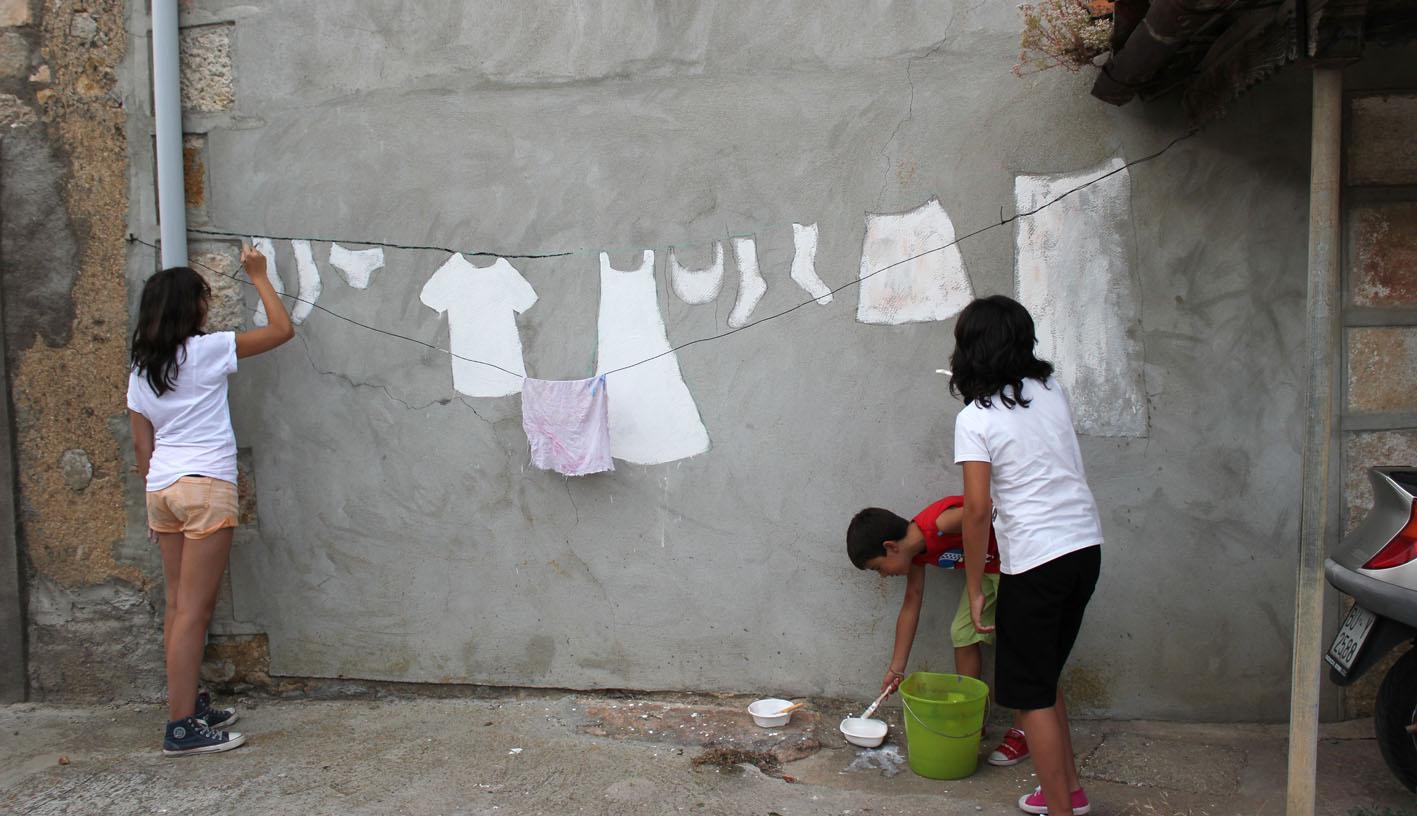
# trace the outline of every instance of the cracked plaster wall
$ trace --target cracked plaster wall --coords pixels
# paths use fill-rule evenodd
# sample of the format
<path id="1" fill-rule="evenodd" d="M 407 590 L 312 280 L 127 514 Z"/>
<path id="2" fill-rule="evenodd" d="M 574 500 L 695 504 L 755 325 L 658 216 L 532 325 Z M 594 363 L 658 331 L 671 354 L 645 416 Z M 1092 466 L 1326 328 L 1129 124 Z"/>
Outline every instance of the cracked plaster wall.
<path id="1" fill-rule="evenodd" d="M 188 130 L 205 134 L 205 216 L 216 229 L 390 240 L 517 252 L 586 248 L 570 257 L 516 263 L 541 300 L 519 319 L 529 374 L 544 378 L 586 377 L 593 371 L 598 247 L 624 268 L 638 246 L 668 248 L 691 269 L 711 261 L 708 239 L 753 232 L 769 289 L 758 316 L 805 299 L 788 279 L 793 223 L 819 223 L 818 273 L 832 287 L 856 276 L 865 212 L 903 211 L 937 195 L 962 233 L 997 220 L 1019 174 L 1065 173 L 1149 152 L 1185 129 L 1171 104 L 1113 110 L 1089 97 L 1087 74 L 1011 75 L 1020 20 L 1009 3 L 791 3 L 753 11 L 728 3 L 473 3 L 237 5 L 195 0 L 183 24 L 227 27 L 234 92 L 228 108 L 189 116 Z M 859 695 L 880 680 L 902 587 L 851 568 L 842 543 L 849 515 L 869 503 L 908 513 L 961 486 L 950 453 L 955 404 L 934 372 L 950 354 L 952 322 L 870 327 L 855 322 L 852 290 L 834 302 L 680 354 L 680 364 L 715 444 L 699 458 L 572 481 L 528 468 L 518 400 L 457 397 L 446 356 L 315 314 L 286 348 L 244 363 L 232 390 L 238 438 L 252 450 L 260 523 L 233 554 L 232 615 L 269 635 L 270 674 L 410 681 Z M 1131 173 L 1149 435 L 1082 442 L 1108 539 L 1103 576 L 1069 679 L 1085 711 L 1123 716 L 1282 719 L 1289 657 L 1301 409 L 1307 144 L 1307 84 L 1298 70 L 1264 84 L 1207 133 Z M 417 293 L 446 256 L 393 249 L 370 290 L 353 290 L 326 267 L 322 307 L 442 345 L 448 331 Z M 956 576 L 932 575 L 913 666 L 948 668 L 947 626 L 961 586 Z M 1013 232 L 1000 228 L 961 245 L 976 293 L 1013 292 Z M 658 280 L 672 342 L 723 330 L 734 292 L 693 308 L 672 298 L 662 262 Z M 294 270 L 289 244 L 280 244 L 279 268 Z M 147 159 L 135 152 L 134 179 L 145 178 Z M 148 269 L 130 260 L 133 286 Z"/>

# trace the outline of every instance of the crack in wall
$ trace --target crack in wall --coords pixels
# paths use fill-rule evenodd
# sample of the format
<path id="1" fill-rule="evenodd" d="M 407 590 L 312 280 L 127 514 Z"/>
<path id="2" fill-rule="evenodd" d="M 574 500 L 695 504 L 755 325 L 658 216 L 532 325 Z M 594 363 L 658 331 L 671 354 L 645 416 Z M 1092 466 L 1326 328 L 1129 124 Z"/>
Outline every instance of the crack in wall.
<path id="1" fill-rule="evenodd" d="M 894 161 L 889 151 L 904 125 L 913 120 L 913 112 L 916 90 L 912 72 L 914 62 L 918 59 L 927 59 L 936 55 L 946 44 L 948 38 L 943 38 L 920 55 L 907 57 L 905 72 L 909 93 L 906 113 L 897 123 L 890 136 L 883 145 L 880 154 L 884 164 L 881 184 L 877 195 L 876 208 L 878 212 L 883 206 L 885 193 L 889 183 L 889 177 Z"/>

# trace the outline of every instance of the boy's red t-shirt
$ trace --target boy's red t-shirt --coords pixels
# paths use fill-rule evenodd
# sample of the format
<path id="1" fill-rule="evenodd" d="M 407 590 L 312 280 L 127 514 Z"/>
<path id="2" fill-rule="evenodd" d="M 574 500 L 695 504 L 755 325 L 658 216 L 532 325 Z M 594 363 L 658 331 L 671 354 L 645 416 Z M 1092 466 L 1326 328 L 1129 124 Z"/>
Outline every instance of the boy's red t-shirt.
<path id="1" fill-rule="evenodd" d="M 933 564 L 946 569 L 964 569 L 965 563 L 962 535 L 941 533 L 937 526 L 938 517 L 946 510 L 964 506 L 963 496 L 947 496 L 924 509 L 913 520 L 926 539 L 926 550 L 912 559 L 912 564 L 923 565 Z M 1000 560 L 996 537 L 991 525 L 985 568 L 985 573 L 1000 573 Z"/>

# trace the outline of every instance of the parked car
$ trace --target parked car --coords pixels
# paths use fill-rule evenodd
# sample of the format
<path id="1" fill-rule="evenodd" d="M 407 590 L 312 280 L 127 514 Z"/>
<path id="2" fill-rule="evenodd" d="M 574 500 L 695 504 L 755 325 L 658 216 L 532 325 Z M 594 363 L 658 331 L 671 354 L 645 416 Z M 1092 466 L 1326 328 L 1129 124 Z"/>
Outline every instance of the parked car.
<path id="1" fill-rule="evenodd" d="M 1353 532 L 1344 538 L 1336 554 L 1324 563 L 1328 583 L 1355 599 L 1326 655 L 1334 683 L 1348 686 L 1398 646 L 1417 642 L 1417 467 L 1376 467 L 1368 469 L 1374 496 L 1374 506 Z M 1387 672 L 1376 698 L 1375 727 L 1379 748 L 1390 769 L 1407 789 L 1417 791 L 1417 649 L 1409 649 Z"/>

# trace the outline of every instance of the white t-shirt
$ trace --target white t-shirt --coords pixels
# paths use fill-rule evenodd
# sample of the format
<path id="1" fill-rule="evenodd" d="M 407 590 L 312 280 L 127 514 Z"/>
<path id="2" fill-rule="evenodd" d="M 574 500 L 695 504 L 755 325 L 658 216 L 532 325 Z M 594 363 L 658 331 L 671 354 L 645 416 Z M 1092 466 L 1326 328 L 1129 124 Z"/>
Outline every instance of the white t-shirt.
<path id="1" fill-rule="evenodd" d="M 537 295 L 531 286 L 507 260 L 500 258 L 488 267 L 477 267 L 460 254 L 455 254 L 436 271 L 421 290 L 421 302 L 441 313 L 446 311 L 449 316 L 451 350 L 458 356 L 452 359 L 453 386 L 457 392 L 475 397 L 497 397 L 520 393 L 525 373 L 522 346 L 515 314 L 524 312 L 537 302 Z M 501 368 L 485 365 L 472 360 L 485 361 Z"/>
<path id="2" fill-rule="evenodd" d="M 1024 379 L 1022 393 L 1030 405 L 1006 408 L 996 396 L 988 409 L 972 401 L 957 416 L 955 428 L 955 462 L 982 461 L 991 463 L 990 491 L 996 514 L 994 522 L 1003 574 L 1018 574 L 1085 547 L 1102 544 L 1103 536 L 1095 501 L 1085 477 L 1084 468 L 1066 394 L 1051 376 L 1045 387 L 1036 380 Z"/>
<path id="3" fill-rule="evenodd" d="M 178 373 L 174 387 L 159 398 L 148 382 L 135 368 L 130 374 L 127 398 L 127 408 L 145 416 L 155 428 L 155 444 L 145 488 L 150 492 L 164 489 L 186 475 L 207 476 L 235 483 L 237 479 L 236 445 L 228 403 L 228 377 L 237 370 L 235 335 L 232 331 L 190 337 L 178 354 Z"/>

